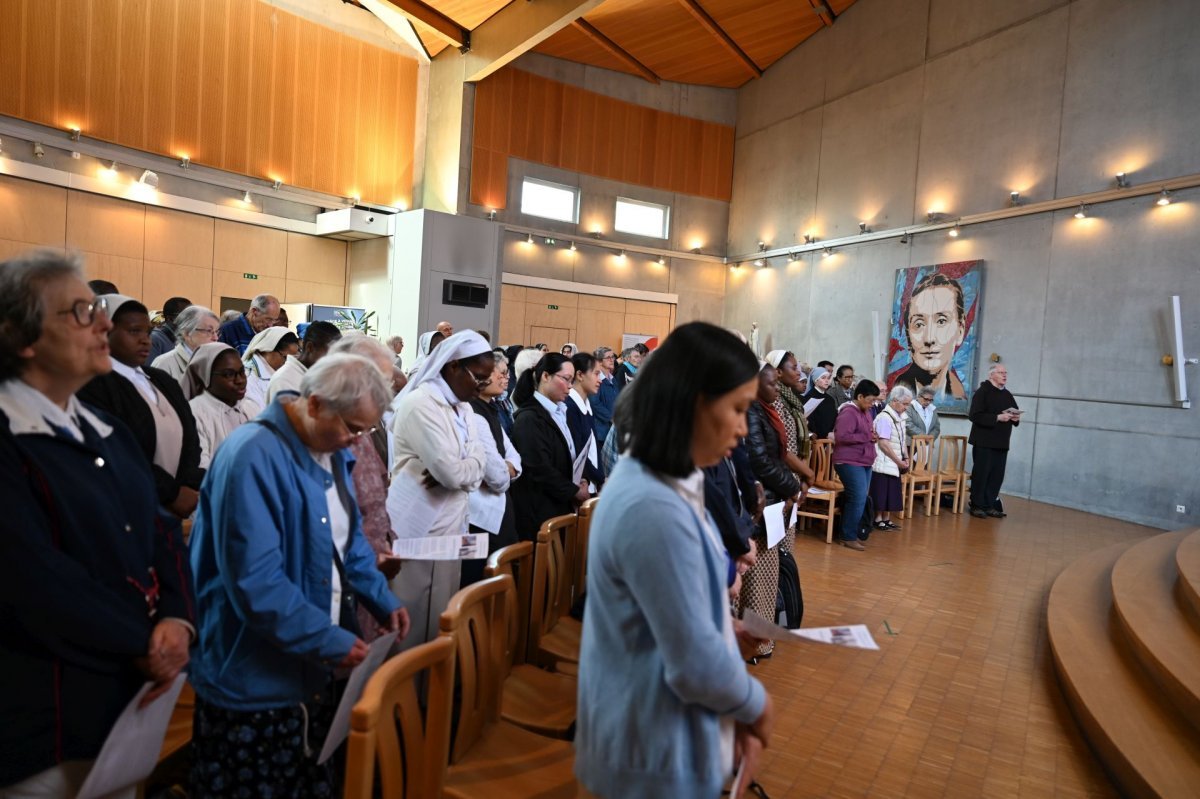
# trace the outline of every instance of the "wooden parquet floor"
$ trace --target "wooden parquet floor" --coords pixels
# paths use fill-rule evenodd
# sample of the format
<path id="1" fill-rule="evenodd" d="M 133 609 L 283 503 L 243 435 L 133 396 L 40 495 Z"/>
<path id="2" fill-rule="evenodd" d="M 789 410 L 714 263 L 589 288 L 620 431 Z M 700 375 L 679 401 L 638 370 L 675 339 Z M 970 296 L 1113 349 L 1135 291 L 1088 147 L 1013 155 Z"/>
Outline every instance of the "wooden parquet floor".
<path id="1" fill-rule="evenodd" d="M 1054 579 L 1069 562 L 1098 547 L 1147 537 L 1160 531 L 1077 511 L 1005 497 L 1008 519 L 979 519 L 947 512 L 927 519 L 919 508 L 898 533 L 873 533 L 863 553 L 828 544 L 811 529 L 797 539 L 796 553 L 805 601 L 804 627 L 865 622 L 881 647 L 879 653 L 806 643 L 777 646 L 773 657 L 752 668 L 775 699 L 778 721 L 759 781 L 773 799 L 808 797 L 1113 797 L 1117 795 L 1072 719 L 1056 682 L 1046 634 L 1046 600 Z"/>

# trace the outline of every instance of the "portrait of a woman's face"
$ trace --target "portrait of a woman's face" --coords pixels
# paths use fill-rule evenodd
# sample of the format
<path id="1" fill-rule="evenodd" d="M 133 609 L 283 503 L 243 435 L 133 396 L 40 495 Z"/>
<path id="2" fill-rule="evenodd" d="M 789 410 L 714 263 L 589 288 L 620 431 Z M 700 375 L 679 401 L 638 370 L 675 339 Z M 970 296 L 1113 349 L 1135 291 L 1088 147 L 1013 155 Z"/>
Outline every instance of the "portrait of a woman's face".
<path id="1" fill-rule="evenodd" d="M 940 373 L 948 367 L 955 351 L 962 344 L 965 334 L 965 324 L 959 313 L 955 292 L 950 287 L 936 286 L 916 294 L 910 301 L 907 322 L 907 334 L 912 360 L 918 367 L 932 374 Z"/>

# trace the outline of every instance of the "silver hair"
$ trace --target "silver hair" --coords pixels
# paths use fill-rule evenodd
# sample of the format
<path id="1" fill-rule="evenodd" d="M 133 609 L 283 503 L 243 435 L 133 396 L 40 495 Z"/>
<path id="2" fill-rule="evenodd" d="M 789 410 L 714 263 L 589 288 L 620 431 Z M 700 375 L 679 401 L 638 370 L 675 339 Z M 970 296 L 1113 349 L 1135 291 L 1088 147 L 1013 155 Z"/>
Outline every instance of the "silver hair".
<path id="1" fill-rule="evenodd" d="M 242 315 L 239 311 L 231 309 L 221 313 L 220 320 L 222 324 L 238 319 Z"/>
<path id="2" fill-rule="evenodd" d="M 272 303 L 278 305 L 279 301 L 275 296 L 267 294 L 260 294 L 253 298 L 250 308 L 263 313 L 267 312 Z"/>
<path id="3" fill-rule="evenodd" d="M 512 370 L 511 376 L 514 381 L 519 380 L 520 376 L 526 371 L 533 368 L 541 359 L 545 354 L 536 349 L 524 349 L 517 354 Z"/>
<path id="4" fill-rule="evenodd" d="M 933 387 L 929 386 L 925 386 L 918 392 L 918 396 L 924 397 L 928 397 L 932 398 L 936 396 L 936 392 Z"/>
<path id="5" fill-rule="evenodd" d="M 17 353 L 37 341 L 41 334 L 46 312 L 43 294 L 47 285 L 54 281 L 72 278 L 85 280 L 81 258 L 75 254 L 65 254 L 48 250 L 37 250 L 0 263 L 0 382 L 16 377 L 22 372 L 24 363 Z"/>
<path id="6" fill-rule="evenodd" d="M 889 403 L 899 401 L 908 401 L 913 399 L 913 393 L 907 386 L 903 385 L 897 384 L 889 392 L 887 400 Z"/>
<path id="7" fill-rule="evenodd" d="M 494 359 L 496 365 L 505 364 L 503 365 L 508 365 L 509 361 L 506 355 L 502 352 L 497 351 L 493 351 Z"/>
<path id="8" fill-rule="evenodd" d="M 629 347 L 622 350 L 621 355 L 622 359 L 628 359 L 632 353 L 636 351 L 636 347 Z"/>
<path id="9" fill-rule="evenodd" d="M 1000 369 L 1006 369 L 1006 365 L 1000 362 L 998 362 L 993 364 L 989 367 L 988 374 L 989 377 L 995 372 Z"/>
<path id="10" fill-rule="evenodd" d="M 610 353 L 614 352 L 610 347 L 603 346 L 596 349 L 593 354 L 597 361 L 603 360 Z"/>
<path id="11" fill-rule="evenodd" d="M 187 307 L 176 316 L 175 325 L 178 334 L 186 336 L 194 333 L 201 323 L 209 317 L 220 325 L 220 319 L 212 310 L 206 307 L 197 305 L 192 305 Z"/>
<path id="12" fill-rule="evenodd" d="M 391 401 L 392 393 L 377 364 L 360 355 L 341 353 L 328 355 L 320 360 L 306 372 L 301 382 L 300 393 L 302 398 L 319 397 L 335 412 L 341 414 L 352 412 L 365 400 L 372 406 L 372 415 L 381 414 Z"/>
<path id="13" fill-rule="evenodd" d="M 386 364 L 389 373 L 395 357 L 388 347 L 377 339 L 359 332 L 347 332 L 330 347 L 328 354 L 350 354 L 364 357 L 376 363 L 380 369 Z"/>
<path id="14" fill-rule="evenodd" d="M 403 344 L 403 339 L 400 335 L 396 335 L 389 338 L 385 344 L 389 347 L 393 347 L 398 344 Z"/>

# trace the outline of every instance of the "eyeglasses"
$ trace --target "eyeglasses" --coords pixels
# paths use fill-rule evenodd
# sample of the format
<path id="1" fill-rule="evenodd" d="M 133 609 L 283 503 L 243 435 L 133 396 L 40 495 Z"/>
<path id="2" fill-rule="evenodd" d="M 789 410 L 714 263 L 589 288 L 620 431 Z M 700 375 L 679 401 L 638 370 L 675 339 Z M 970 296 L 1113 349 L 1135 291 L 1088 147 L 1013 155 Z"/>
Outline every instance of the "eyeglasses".
<path id="1" fill-rule="evenodd" d="M 216 334 L 218 331 L 214 328 L 197 328 L 192 332 L 199 333 L 211 336 Z"/>
<path id="2" fill-rule="evenodd" d="M 230 380 L 235 379 L 239 376 L 246 377 L 245 370 L 229 369 L 225 370 L 215 370 L 211 372 L 211 377 Z"/>
<path id="3" fill-rule="evenodd" d="M 573 385 L 573 376 L 568 376 L 558 373 L 554 373 L 552 376 L 559 379 L 563 381 L 563 383 L 569 386 Z"/>
<path id="4" fill-rule="evenodd" d="M 108 307 L 108 301 L 102 297 L 98 297 L 90 302 L 83 300 L 77 300 L 70 309 L 58 311 L 57 315 L 73 314 L 76 321 L 80 326 L 85 327 L 93 325 L 98 313 L 107 315 Z"/>
<path id="5" fill-rule="evenodd" d="M 373 426 L 363 429 L 355 429 L 339 414 L 335 414 L 338 419 L 346 430 L 353 438 L 357 439 L 363 436 L 371 435 L 376 432 L 377 427 Z"/>
<path id="6" fill-rule="evenodd" d="M 275 317 L 263 315 L 260 318 L 270 326 L 272 326 L 279 321 L 279 317 Z"/>

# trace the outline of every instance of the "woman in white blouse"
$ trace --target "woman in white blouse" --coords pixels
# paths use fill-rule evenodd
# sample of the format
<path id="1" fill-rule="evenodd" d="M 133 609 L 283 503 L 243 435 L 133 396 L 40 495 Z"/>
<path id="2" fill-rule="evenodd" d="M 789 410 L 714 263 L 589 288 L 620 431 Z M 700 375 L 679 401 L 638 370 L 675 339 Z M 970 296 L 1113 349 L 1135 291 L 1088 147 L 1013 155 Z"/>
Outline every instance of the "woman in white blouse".
<path id="1" fill-rule="evenodd" d="M 274 374 L 286 361 L 288 355 L 296 356 L 300 351 L 299 338 L 287 328 L 277 327 L 269 327 L 254 336 L 242 357 L 247 378 L 246 398 L 254 407 L 255 416 L 269 404 L 267 399 L 271 378 Z"/>
<path id="2" fill-rule="evenodd" d="M 174 378 L 181 381 L 193 354 L 202 345 L 217 341 L 217 334 L 220 324 L 219 319 L 213 311 L 203 306 L 193 305 L 186 308 L 178 314 L 175 321 L 177 338 L 174 349 L 159 356 L 151 363 L 153 367 L 166 372 Z"/>
<path id="3" fill-rule="evenodd" d="M 202 345 L 197 349 L 188 365 L 187 371 L 181 382 L 195 421 L 201 447 L 201 467 L 207 469 L 218 447 L 232 431 L 257 415 L 254 406 L 245 400 L 247 377 L 236 349 L 224 343 L 214 342 Z"/>

